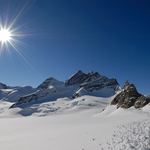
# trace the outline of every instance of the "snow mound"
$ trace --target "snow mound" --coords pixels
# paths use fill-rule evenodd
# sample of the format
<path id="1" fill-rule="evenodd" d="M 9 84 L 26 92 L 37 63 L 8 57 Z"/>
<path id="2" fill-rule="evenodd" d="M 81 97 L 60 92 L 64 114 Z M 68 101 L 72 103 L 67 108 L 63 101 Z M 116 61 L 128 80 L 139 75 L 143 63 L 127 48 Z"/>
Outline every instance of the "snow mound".
<path id="1" fill-rule="evenodd" d="M 14 109 L 9 109 L 9 108 L 12 103 L 1 102 L 0 109 L 1 112 L 0 117 L 9 116 L 7 117 L 12 117 L 10 112 L 12 112 L 12 114 L 18 116 L 18 114 L 22 116 L 44 116 L 58 114 L 78 114 L 82 112 L 85 112 L 92 115 L 96 113 L 97 114 L 107 106 L 108 106 L 110 102 L 114 96 L 110 98 L 96 97 L 97 96 L 84 95 L 73 100 L 67 97 L 61 98 L 57 98 L 56 100 L 52 101 L 49 100 L 49 98 L 44 100 L 44 99 L 38 101 L 34 101 L 30 103 L 27 103 L 23 105 L 19 105 L 13 108 Z"/>

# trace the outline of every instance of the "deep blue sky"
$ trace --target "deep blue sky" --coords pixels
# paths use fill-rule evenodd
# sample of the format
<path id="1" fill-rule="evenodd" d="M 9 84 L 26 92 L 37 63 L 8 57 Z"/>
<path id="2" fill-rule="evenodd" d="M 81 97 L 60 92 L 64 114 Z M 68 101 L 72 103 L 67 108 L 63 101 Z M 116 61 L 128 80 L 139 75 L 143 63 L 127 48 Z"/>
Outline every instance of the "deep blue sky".
<path id="1" fill-rule="evenodd" d="M 6 50 L 3 51 L 0 58 L 0 82 L 4 83 L 11 86 L 20 86 L 29 85 L 36 87 L 47 78 L 51 76 L 61 81 L 64 81 L 79 70 L 81 70 L 86 73 L 92 71 L 99 72 L 100 75 L 104 75 L 110 78 L 116 78 L 120 85 L 123 86 L 126 80 L 134 84 L 139 92 L 146 95 L 150 94 L 150 9 L 150 0 L 67 0 L 34 0 L 30 1 L 14 24 L 12 29 L 22 25 L 25 25 L 16 31 L 20 34 L 28 34 L 25 36 L 14 37 L 28 46 L 20 46 L 16 43 L 17 48 L 28 62 L 28 64 L 9 44 L 9 52 Z M 3 22 L 8 21 L 8 24 L 11 23 L 23 7 L 28 0 L 0 0 L 0 14 Z"/>

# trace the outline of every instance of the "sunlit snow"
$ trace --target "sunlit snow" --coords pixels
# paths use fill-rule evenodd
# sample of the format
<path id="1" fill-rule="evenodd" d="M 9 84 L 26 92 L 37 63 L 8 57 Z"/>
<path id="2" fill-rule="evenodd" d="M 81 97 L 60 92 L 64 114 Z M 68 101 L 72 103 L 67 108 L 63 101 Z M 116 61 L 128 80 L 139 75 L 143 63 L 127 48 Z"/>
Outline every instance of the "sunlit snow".
<path id="1" fill-rule="evenodd" d="M 46 101 L 43 103 L 40 102 L 34 103 L 20 107 L 16 107 L 12 109 L 8 109 L 12 104 L 11 100 L 7 99 L 1 99 L 0 104 L 0 134 L 1 132 L 0 141 L 0 145 L 1 149 L 6 150 L 40 150 L 42 149 L 47 150 L 51 149 L 56 150 L 101 150 L 101 149 L 105 150 L 110 149 L 115 150 L 119 150 L 134 149 L 143 150 L 150 147 L 150 127 L 149 123 L 150 111 L 149 112 L 150 106 L 148 105 L 140 110 L 134 108 L 126 109 L 121 109 L 123 108 L 116 109 L 116 106 L 111 106 L 109 105 L 114 96 L 107 98 L 85 95 L 73 100 L 66 97 L 62 98 L 59 98 L 54 101 Z M 8 90 L 9 94 L 13 94 L 13 92 Z"/>

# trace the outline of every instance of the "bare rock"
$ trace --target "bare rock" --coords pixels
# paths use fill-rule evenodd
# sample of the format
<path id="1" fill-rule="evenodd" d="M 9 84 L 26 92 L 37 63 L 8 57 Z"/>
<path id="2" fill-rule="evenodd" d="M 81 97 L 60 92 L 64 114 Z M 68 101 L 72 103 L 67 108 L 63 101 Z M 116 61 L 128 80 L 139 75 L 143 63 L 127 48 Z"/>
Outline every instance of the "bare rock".
<path id="1" fill-rule="evenodd" d="M 7 89 L 7 88 L 6 84 L 0 83 L 0 89 Z"/>
<path id="2" fill-rule="evenodd" d="M 136 108 L 141 108 L 148 104 L 150 102 L 150 98 L 148 98 L 143 95 L 138 93 L 135 86 L 133 85 L 135 84 L 129 84 L 129 83 L 127 80 L 123 88 L 123 91 L 116 96 L 111 103 L 111 105 L 117 105 L 117 108 L 122 107 L 120 108 L 125 108 L 125 109 L 129 108 L 133 106 Z"/>

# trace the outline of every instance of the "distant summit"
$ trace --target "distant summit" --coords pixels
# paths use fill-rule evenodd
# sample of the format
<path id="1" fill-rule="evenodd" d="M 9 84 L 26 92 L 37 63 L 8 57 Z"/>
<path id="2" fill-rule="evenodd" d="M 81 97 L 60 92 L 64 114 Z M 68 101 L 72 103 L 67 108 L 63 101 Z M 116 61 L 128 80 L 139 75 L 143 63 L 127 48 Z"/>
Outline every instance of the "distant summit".
<path id="1" fill-rule="evenodd" d="M 5 84 L 1 83 L 0 84 L 0 89 L 7 89 L 7 86 Z"/>
<path id="2" fill-rule="evenodd" d="M 65 82 L 65 86 L 77 85 L 83 83 L 86 78 L 87 75 L 80 70 L 78 72 L 73 75 L 67 80 Z"/>
<path id="3" fill-rule="evenodd" d="M 52 82 L 57 82 L 59 80 L 54 79 L 56 78 L 51 77 L 47 79 L 43 82 L 43 83 L 38 86 L 37 89 L 47 89 Z"/>

